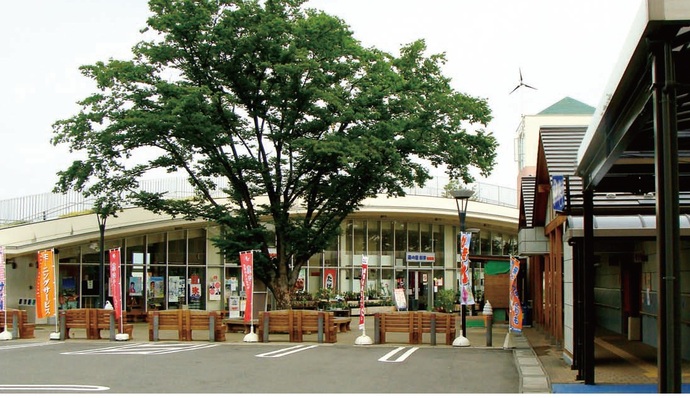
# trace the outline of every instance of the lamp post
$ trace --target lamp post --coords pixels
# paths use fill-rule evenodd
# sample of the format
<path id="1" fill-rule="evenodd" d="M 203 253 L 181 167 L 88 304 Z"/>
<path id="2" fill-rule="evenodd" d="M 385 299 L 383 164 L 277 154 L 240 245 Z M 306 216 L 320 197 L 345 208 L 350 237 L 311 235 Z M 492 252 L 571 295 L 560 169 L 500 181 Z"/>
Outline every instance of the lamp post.
<path id="1" fill-rule="evenodd" d="M 461 233 L 465 231 L 465 221 L 467 210 L 467 206 L 470 198 L 474 193 L 474 191 L 467 189 L 461 189 L 459 190 L 455 190 L 450 192 L 456 202 L 460 224 L 460 231 Z M 466 304 L 461 302 L 461 330 L 462 336 L 458 337 L 453 343 L 454 346 L 470 346 L 469 340 L 466 337 Z"/>

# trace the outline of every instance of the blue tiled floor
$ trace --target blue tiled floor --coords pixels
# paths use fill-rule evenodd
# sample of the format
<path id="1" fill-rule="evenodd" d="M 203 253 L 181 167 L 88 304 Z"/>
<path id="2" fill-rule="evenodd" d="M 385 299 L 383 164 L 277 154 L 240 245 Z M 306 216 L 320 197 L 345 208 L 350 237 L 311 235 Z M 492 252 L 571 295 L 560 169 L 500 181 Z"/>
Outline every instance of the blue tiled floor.
<path id="1" fill-rule="evenodd" d="M 658 393 L 658 386 L 655 384 L 600 384 L 588 385 L 576 383 L 570 384 L 552 384 L 552 393 L 572 394 L 581 393 L 593 393 L 597 394 L 612 393 L 632 394 L 636 393 L 645 394 L 654 394 Z M 681 392 L 686 393 L 690 392 L 690 384 L 681 384 Z"/>

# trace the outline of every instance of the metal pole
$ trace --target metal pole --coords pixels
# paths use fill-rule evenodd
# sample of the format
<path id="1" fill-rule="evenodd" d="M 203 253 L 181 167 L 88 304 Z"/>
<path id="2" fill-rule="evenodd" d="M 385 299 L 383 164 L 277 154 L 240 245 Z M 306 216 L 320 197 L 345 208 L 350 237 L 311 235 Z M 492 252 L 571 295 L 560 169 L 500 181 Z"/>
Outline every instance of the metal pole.
<path id="1" fill-rule="evenodd" d="M 461 311 L 462 335 L 466 337 L 467 336 L 466 329 L 466 304 L 461 300 Z M 464 208 L 460 215 L 461 229 L 461 233 L 465 231 L 465 220 L 466 212 Z"/>

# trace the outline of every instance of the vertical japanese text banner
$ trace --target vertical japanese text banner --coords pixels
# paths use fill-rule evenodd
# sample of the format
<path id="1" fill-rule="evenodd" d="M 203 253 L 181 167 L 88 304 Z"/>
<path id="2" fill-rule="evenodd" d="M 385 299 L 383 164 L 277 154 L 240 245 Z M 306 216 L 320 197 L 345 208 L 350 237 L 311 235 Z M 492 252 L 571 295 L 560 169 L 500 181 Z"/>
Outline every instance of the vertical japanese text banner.
<path id="1" fill-rule="evenodd" d="M 36 290 L 36 318 L 42 318 L 50 317 L 56 315 L 56 292 L 54 264 L 54 250 L 46 250 L 38 251 L 38 264 Z"/>
<path id="2" fill-rule="evenodd" d="M 0 310 L 5 310 L 6 295 L 6 291 L 5 287 L 6 283 L 5 266 L 6 268 L 5 254 L 5 250 L 4 246 L 0 246 Z"/>
<path id="3" fill-rule="evenodd" d="M 253 253 L 250 251 L 240 253 L 240 262 L 242 270 L 242 280 L 246 297 L 246 304 L 244 316 L 244 322 L 251 322 L 253 317 L 253 308 L 252 304 L 253 294 Z"/>
<path id="4" fill-rule="evenodd" d="M 109 279 L 109 286 L 113 299 L 113 305 L 115 312 L 115 318 L 120 320 L 122 312 L 122 299 L 121 276 L 120 268 L 121 264 L 120 255 L 120 248 L 109 249 L 109 260 L 110 258 L 109 267 L 110 276 Z"/>
<path id="5" fill-rule="evenodd" d="M 522 330 L 523 314 L 518 294 L 517 285 L 517 278 L 520 267 L 520 262 L 518 258 L 511 256 L 510 261 L 511 264 L 510 269 L 510 292 L 509 325 L 511 330 L 519 332 Z"/>
<path id="6" fill-rule="evenodd" d="M 367 283 L 368 265 L 368 257 L 362 255 L 362 268 L 360 282 L 360 302 L 359 325 L 359 330 L 365 330 L 365 300 Z"/>
<path id="7" fill-rule="evenodd" d="M 471 233 L 461 232 L 461 273 L 460 277 L 461 283 L 461 304 L 466 305 L 474 305 L 475 303 L 472 291 L 470 279 L 468 273 L 470 263 L 469 256 L 471 236 Z"/>

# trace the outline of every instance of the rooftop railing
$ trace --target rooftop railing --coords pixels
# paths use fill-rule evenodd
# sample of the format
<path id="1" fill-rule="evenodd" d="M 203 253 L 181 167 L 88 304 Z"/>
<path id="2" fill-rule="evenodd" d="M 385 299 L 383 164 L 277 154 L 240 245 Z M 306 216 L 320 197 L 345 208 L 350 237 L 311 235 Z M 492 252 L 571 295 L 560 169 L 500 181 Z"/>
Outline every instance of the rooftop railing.
<path id="1" fill-rule="evenodd" d="M 0 200 L 0 227 L 5 227 L 10 225 L 28 223 L 54 219 L 71 214 L 76 214 L 93 210 L 93 199 L 84 198 L 80 192 L 70 190 L 67 194 L 45 193 Z M 513 208 L 517 208 L 517 193 L 515 189 L 496 185 L 478 182 L 470 187 L 475 191 L 473 201 Z M 193 192 L 192 187 L 184 177 L 171 177 L 140 181 L 140 190 L 151 192 L 166 192 L 165 198 L 183 198 L 191 196 Z M 441 184 L 440 179 L 436 178 L 423 187 L 404 190 L 408 195 L 440 197 L 446 197 L 445 184 Z M 217 188 L 213 193 L 213 197 L 221 197 L 225 196 L 223 189 L 227 187 L 227 181 L 220 179 L 216 180 Z M 124 209 L 133 205 L 123 205 Z"/>

